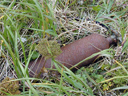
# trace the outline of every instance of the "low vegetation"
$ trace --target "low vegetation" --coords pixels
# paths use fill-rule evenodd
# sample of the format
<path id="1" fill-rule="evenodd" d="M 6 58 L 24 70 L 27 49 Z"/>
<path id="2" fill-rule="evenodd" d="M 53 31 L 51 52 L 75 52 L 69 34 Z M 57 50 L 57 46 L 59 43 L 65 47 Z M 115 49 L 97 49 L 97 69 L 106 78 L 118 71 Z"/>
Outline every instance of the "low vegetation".
<path id="1" fill-rule="evenodd" d="M 126 0 L 0 0 L 0 82 L 0 95 L 12 95 L 19 94 L 19 96 L 42 96 L 46 95 L 51 96 L 118 96 L 128 96 L 128 1 Z M 110 36 L 114 34 L 117 36 L 117 44 L 115 47 L 114 45 L 99 54 L 104 58 L 94 63 L 87 67 L 83 67 L 74 73 L 70 70 L 64 66 L 60 69 L 59 65 L 63 66 L 59 62 L 55 61 L 54 57 L 62 51 L 58 48 L 68 44 L 83 37 L 87 36 L 92 33 L 97 33 L 101 34 L 106 37 Z M 48 58 L 52 58 L 53 61 L 57 69 L 61 74 L 61 76 L 55 76 L 51 73 L 47 76 L 43 78 L 33 78 L 29 77 L 28 65 L 31 60 L 38 58 L 40 54 L 44 55 Z M 47 45 L 46 41 L 50 43 L 49 50 L 44 46 L 40 45 L 42 39 L 44 40 L 43 44 Z M 53 41 L 57 40 L 58 44 Z M 40 50 L 44 47 L 43 51 Z M 100 24 L 95 22 L 100 22 L 101 26 Z"/>

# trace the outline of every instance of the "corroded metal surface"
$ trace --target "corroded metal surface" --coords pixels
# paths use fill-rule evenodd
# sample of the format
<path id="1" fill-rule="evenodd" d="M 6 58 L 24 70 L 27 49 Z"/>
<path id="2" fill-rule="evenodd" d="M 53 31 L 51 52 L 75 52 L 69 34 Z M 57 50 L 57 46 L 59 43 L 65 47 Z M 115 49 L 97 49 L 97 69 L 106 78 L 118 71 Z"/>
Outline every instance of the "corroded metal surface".
<path id="1" fill-rule="evenodd" d="M 76 40 L 76 41 L 61 48 L 62 52 L 59 56 L 56 57 L 56 61 L 57 60 L 61 63 L 65 65 L 67 68 L 71 68 L 71 67 L 79 62 L 84 59 L 92 55 L 93 54 L 105 49 L 108 49 L 110 45 L 113 41 L 113 39 L 109 38 L 107 39 L 101 35 L 97 34 L 92 34 L 92 35 L 85 37 L 79 40 Z M 44 59 L 45 58 L 41 57 L 36 61 L 31 61 L 29 65 L 30 68 L 31 66 L 31 70 L 35 73 L 39 73 L 44 63 Z M 93 58 L 84 62 L 78 66 L 76 67 L 78 68 L 91 64 L 95 59 L 96 57 Z M 46 61 L 45 68 L 51 68 L 51 59 L 49 59 Z M 33 76 L 31 71 L 31 75 L 29 76 Z M 53 68 L 55 68 L 54 65 Z"/>

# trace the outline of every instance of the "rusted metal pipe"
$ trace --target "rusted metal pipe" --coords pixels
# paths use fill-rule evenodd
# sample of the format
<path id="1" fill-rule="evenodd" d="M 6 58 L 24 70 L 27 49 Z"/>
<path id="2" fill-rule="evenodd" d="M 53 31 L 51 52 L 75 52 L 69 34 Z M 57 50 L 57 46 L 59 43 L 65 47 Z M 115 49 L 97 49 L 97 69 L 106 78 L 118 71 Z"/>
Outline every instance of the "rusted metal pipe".
<path id="1" fill-rule="evenodd" d="M 70 68 L 82 60 L 92 55 L 93 54 L 105 49 L 108 49 L 113 42 L 115 42 L 115 39 L 110 37 L 106 38 L 103 36 L 99 34 L 92 34 L 88 36 L 69 44 L 61 48 L 62 52 L 60 55 L 55 58 L 58 61 L 64 65 L 68 68 Z M 41 57 L 36 60 L 38 61 L 31 61 L 29 64 L 29 68 L 35 73 L 30 72 L 30 76 L 33 77 L 34 73 L 38 74 L 43 66 L 44 62 L 44 58 L 42 57 Z M 95 58 L 92 58 L 82 63 L 78 66 L 76 67 L 78 68 L 91 64 L 95 59 L 97 57 L 93 57 Z M 49 59 L 46 61 L 45 68 L 51 68 L 51 59 Z M 55 68 L 54 65 L 53 68 Z"/>

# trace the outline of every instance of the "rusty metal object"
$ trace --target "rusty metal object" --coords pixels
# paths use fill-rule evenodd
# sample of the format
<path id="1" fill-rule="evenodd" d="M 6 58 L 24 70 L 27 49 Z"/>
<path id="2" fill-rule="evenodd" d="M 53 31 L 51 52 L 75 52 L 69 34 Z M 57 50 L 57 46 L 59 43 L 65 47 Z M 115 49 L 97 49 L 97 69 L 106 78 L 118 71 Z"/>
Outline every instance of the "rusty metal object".
<path id="1" fill-rule="evenodd" d="M 55 59 L 64 65 L 68 68 L 70 68 L 82 60 L 92 55 L 93 54 L 105 49 L 108 49 L 113 42 L 115 42 L 115 39 L 110 37 L 106 38 L 103 36 L 99 34 L 92 34 L 88 36 L 69 44 L 61 48 L 62 52 L 59 56 L 55 57 L 57 58 Z M 30 76 L 32 76 L 36 73 L 38 74 L 43 66 L 44 62 L 44 58 L 43 57 L 39 57 L 37 61 L 32 61 L 29 63 L 29 67 L 34 73 L 30 72 Z M 82 63 L 78 66 L 76 67 L 78 68 L 91 64 L 95 59 L 96 57 L 92 58 L 91 59 L 86 61 Z M 51 68 L 51 59 L 49 59 L 46 61 L 45 68 Z M 54 65 L 53 68 L 55 68 Z M 74 72 L 74 69 L 73 70 Z"/>

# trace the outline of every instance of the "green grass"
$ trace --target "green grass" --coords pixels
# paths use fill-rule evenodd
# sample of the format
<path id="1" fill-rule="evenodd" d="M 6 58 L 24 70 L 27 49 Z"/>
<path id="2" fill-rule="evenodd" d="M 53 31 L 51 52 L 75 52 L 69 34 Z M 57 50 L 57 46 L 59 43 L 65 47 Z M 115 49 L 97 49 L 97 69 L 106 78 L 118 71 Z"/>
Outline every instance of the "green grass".
<path id="1" fill-rule="evenodd" d="M 0 37 L 1 43 L 0 41 L 1 47 L 0 53 L 1 59 L 1 65 L 0 63 L 1 69 L 0 73 L 5 75 L 0 75 L 1 81 L 6 77 L 15 77 L 9 75 L 14 72 L 8 70 L 14 70 L 16 74 L 15 80 L 11 80 L 8 82 L 16 81 L 20 81 L 21 84 L 20 89 L 22 90 L 20 95 L 23 96 L 28 95 L 32 96 L 47 95 L 54 96 L 58 95 L 61 96 L 65 95 L 69 96 L 73 95 L 74 96 L 84 95 L 84 96 L 88 95 L 93 96 L 101 94 L 102 96 L 106 96 L 106 95 L 111 93 L 118 95 L 122 95 L 126 96 L 128 91 L 127 92 L 128 86 L 127 87 L 128 73 L 128 65 L 127 61 L 128 49 L 127 51 L 128 45 L 127 32 L 128 20 L 127 15 L 128 9 L 127 4 L 128 6 L 128 1 L 122 0 L 122 2 L 118 2 L 115 0 L 110 0 L 108 3 L 108 0 L 93 0 L 93 3 L 89 0 L 83 0 L 83 3 L 78 0 L 57 0 L 54 2 L 47 0 L 41 0 L 44 2 L 39 3 L 38 0 L 21 0 L 23 1 L 17 0 L 0 0 Z M 122 41 L 126 43 L 122 44 L 118 41 L 116 48 L 114 45 L 109 49 L 102 51 L 91 56 L 76 64 L 76 66 L 85 60 L 89 59 L 99 54 L 105 58 L 91 65 L 86 68 L 80 68 L 77 72 L 73 73 L 72 71 L 53 59 L 53 61 L 57 69 L 61 74 L 61 76 L 50 76 L 47 78 L 40 79 L 38 78 L 30 78 L 28 75 L 28 65 L 32 58 L 36 58 L 40 55 L 36 54 L 35 48 L 36 44 L 43 38 L 47 38 L 51 40 L 55 39 L 63 43 L 59 44 L 61 45 L 70 43 L 75 38 L 81 38 L 91 33 L 98 33 L 104 35 L 106 37 L 114 33 L 110 31 L 108 32 L 101 32 L 101 30 L 96 28 L 91 29 L 88 25 L 84 19 L 89 17 L 94 20 L 99 21 L 116 31 L 113 32 L 119 37 L 121 42 Z M 7 63 L 8 61 L 9 66 L 5 70 Z M 79 21 L 78 21 L 73 18 L 79 18 Z M 40 83 L 34 83 L 34 81 L 38 81 Z M 61 65 L 64 68 L 60 68 Z"/>

